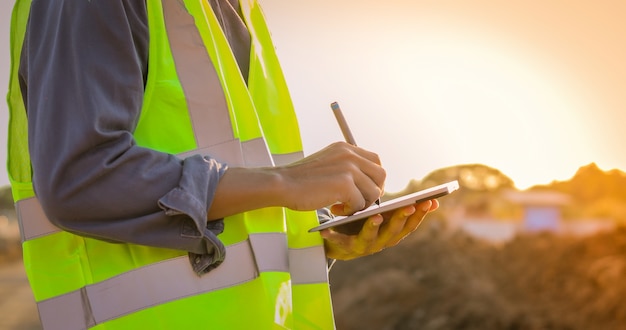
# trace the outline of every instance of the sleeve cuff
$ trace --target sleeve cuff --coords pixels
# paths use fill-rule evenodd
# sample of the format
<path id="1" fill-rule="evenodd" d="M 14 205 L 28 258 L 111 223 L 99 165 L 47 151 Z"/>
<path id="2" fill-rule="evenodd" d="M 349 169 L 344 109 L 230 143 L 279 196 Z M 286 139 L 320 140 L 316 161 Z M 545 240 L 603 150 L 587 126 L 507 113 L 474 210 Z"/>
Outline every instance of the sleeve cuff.
<path id="1" fill-rule="evenodd" d="M 199 155 L 195 155 L 184 160 L 183 171 L 179 186 L 173 189 L 159 200 L 159 206 L 164 210 L 166 215 L 173 216 L 185 215 L 192 220 L 193 226 L 190 221 L 182 221 L 180 234 L 183 239 L 199 240 L 200 251 L 188 252 L 191 265 L 196 274 L 201 275 L 207 273 L 221 264 L 225 258 L 225 246 L 217 237 L 224 229 L 223 219 L 207 222 L 207 211 L 212 201 L 219 180 L 226 170 L 226 165 L 219 163 L 213 159 L 203 157 Z"/>

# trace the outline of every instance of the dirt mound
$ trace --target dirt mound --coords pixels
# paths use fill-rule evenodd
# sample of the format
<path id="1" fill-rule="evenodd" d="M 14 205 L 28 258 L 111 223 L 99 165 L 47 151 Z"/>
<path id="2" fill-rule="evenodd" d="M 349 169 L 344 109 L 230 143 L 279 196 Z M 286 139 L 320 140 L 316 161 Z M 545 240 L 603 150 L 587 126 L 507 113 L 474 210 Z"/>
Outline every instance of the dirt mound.
<path id="1" fill-rule="evenodd" d="M 521 236 L 506 244 L 497 246 L 475 239 L 459 232 L 447 233 L 424 226 L 420 232 L 410 237 L 397 247 L 372 256 L 352 261 L 336 263 L 331 272 L 331 285 L 338 329 L 548 329 L 626 329 L 626 280 L 626 229 L 584 238 L 568 237 L 540 234 Z"/>

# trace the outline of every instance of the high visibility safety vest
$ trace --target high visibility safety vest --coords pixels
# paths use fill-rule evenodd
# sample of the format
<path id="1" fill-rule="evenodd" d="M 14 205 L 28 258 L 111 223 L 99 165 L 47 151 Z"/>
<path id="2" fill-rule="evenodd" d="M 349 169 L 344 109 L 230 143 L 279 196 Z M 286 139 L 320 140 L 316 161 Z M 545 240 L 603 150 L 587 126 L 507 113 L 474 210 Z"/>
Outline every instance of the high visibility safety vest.
<path id="1" fill-rule="evenodd" d="M 219 267 L 200 277 L 193 272 L 186 252 L 129 244 L 116 244 L 83 237 L 60 230 L 48 221 L 32 189 L 30 160 L 28 155 L 27 121 L 17 76 L 20 55 L 31 0 L 17 0 L 13 11 L 11 31 L 12 67 L 8 98 L 10 111 L 9 130 L 8 169 L 21 227 L 25 268 L 37 303 L 42 325 L 48 329 L 333 329 L 334 325 L 323 242 L 320 236 L 306 231 L 318 223 L 316 212 L 300 212 L 274 206 L 225 218 L 225 231 L 219 237 L 226 246 L 226 259 Z M 302 147 L 292 103 L 260 8 L 256 0 L 241 0 L 240 4 L 245 22 L 251 34 L 250 70 L 246 86 L 226 38 L 207 0 L 147 0 L 150 40 L 148 78 L 142 112 L 134 135 L 139 145 L 184 157 L 193 154 L 210 154 L 232 165 L 247 166 L 268 166 L 290 162 L 302 157 Z"/>

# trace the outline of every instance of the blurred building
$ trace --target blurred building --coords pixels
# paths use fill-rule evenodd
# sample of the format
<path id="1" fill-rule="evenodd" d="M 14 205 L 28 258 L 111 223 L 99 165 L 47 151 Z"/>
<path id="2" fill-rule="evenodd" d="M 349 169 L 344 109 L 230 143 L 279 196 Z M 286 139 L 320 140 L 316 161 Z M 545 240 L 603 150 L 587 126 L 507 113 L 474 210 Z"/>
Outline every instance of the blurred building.
<path id="1" fill-rule="evenodd" d="M 569 195 L 555 191 L 529 191 L 507 190 L 497 199 L 506 201 L 510 207 L 522 209 L 521 219 L 517 218 L 506 219 L 490 214 L 479 216 L 471 212 L 466 212 L 464 205 L 457 205 L 455 212 L 450 212 L 452 216 L 450 220 L 451 229 L 460 229 L 473 236 L 495 243 L 503 243 L 512 239 L 516 236 L 523 233 L 531 233 L 546 232 L 563 235 L 585 236 L 615 229 L 615 222 L 610 219 L 599 218 L 569 219 L 565 220 L 563 216 L 563 209 L 573 203 L 572 199 Z"/>
<path id="2" fill-rule="evenodd" d="M 515 204 L 520 205 L 523 209 L 524 214 L 521 229 L 526 232 L 535 232 L 546 231 L 557 232 L 561 231 L 563 223 L 562 214 L 562 208 L 571 203 L 571 196 L 554 191 L 516 191 L 512 190 L 505 193 L 505 198 Z"/>

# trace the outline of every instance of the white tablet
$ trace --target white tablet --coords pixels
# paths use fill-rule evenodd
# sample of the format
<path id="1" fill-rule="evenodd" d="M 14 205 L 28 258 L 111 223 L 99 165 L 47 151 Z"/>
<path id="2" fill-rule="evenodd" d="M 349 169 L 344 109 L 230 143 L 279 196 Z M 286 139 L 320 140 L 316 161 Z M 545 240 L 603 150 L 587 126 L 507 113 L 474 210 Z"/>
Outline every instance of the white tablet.
<path id="1" fill-rule="evenodd" d="M 394 210 L 405 206 L 414 204 L 423 201 L 438 198 L 449 194 L 459 189 L 459 182 L 456 180 L 450 182 L 429 188 L 423 190 L 399 197 L 383 202 L 378 205 L 374 204 L 371 206 L 350 216 L 339 216 L 309 230 L 309 232 L 313 232 L 363 219 L 374 215 Z"/>

